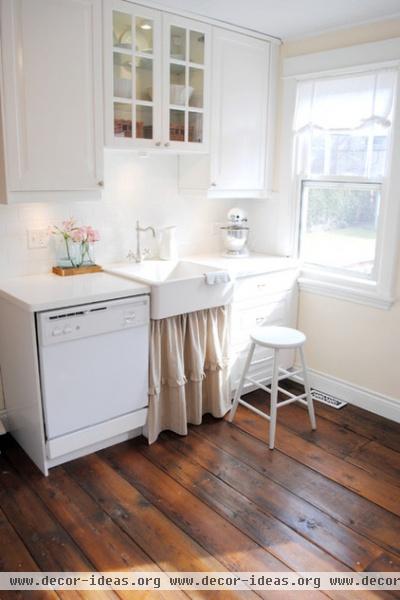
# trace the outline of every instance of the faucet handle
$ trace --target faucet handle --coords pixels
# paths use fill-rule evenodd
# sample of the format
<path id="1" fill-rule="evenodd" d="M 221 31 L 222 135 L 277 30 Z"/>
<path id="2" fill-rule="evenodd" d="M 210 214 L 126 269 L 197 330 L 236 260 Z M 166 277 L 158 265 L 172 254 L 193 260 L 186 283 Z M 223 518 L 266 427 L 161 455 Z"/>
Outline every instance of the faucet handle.
<path id="1" fill-rule="evenodd" d="M 143 258 L 150 258 L 151 256 L 151 249 L 147 247 L 145 247 L 144 249 L 143 247 L 142 254 Z"/>
<path id="2" fill-rule="evenodd" d="M 136 258 L 136 256 L 134 252 L 130 249 L 127 254 L 126 257 L 127 258 L 129 262 L 133 262 Z"/>

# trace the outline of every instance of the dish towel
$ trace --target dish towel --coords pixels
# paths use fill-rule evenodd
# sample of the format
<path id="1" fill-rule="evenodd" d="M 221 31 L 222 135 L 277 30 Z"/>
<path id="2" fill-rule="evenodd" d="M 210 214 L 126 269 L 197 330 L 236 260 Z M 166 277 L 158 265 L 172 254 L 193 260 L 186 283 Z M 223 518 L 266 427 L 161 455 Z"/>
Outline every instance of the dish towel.
<path id="1" fill-rule="evenodd" d="M 207 284 L 210 285 L 214 285 L 222 283 L 229 283 L 232 279 L 230 273 L 227 271 L 216 271 L 212 272 L 209 272 L 204 274 L 205 279 Z"/>
<path id="2" fill-rule="evenodd" d="M 202 421 L 203 414 L 210 413 L 215 417 L 223 417 L 231 408 L 229 377 L 228 345 L 229 325 L 229 307 L 217 307 L 158 320 L 151 320 L 149 407 L 147 429 L 149 443 L 154 443 L 162 430 L 170 430 L 182 435 L 188 434 L 188 423 L 199 425 Z"/>

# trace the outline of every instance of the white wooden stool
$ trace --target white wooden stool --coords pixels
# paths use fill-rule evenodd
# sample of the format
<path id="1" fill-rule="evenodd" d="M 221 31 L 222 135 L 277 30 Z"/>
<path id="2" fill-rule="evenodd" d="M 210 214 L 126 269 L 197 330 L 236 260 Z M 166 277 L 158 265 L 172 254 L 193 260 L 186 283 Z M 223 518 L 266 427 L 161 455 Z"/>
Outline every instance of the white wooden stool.
<path id="1" fill-rule="evenodd" d="M 250 333 L 251 344 L 229 416 L 229 422 L 233 421 L 239 403 L 266 419 L 270 421 L 269 434 L 269 449 L 274 449 L 277 413 L 278 408 L 295 402 L 299 402 L 307 406 L 312 429 L 316 430 L 316 422 L 313 404 L 303 349 L 306 337 L 303 333 L 295 329 L 277 326 L 260 326 Z M 258 362 L 264 362 L 273 361 L 273 367 L 270 388 L 252 378 L 247 374 L 257 345 L 273 349 L 273 356 Z M 241 399 L 241 395 L 245 381 L 248 381 L 270 394 L 270 416 L 264 413 Z M 296 371 L 291 372 L 279 367 L 279 352 L 283 349 L 299 349 L 302 368 Z M 279 386 L 280 380 L 302 373 L 305 393 L 297 396 Z M 289 399 L 278 402 L 278 391 L 284 393 Z"/>

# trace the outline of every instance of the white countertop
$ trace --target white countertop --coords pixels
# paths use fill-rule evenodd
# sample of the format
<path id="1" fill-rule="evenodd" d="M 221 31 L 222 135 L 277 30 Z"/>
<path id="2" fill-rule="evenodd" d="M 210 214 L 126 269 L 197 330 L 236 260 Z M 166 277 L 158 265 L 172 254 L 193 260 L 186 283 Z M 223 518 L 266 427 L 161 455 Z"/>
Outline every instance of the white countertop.
<path id="1" fill-rule="evenodd" d="M 0 297 L 16 304 L 25 310 L 32 312 L 55 309 L 83 304 L 120 298 L 150 293 L 150 288 L 143 284 L 130 280 L 105 273 L 88 274 L 63 277 L 50 273 L 49 274 L 33 275 L 3 280 L 0 280 Z"/>
<path id="2" fill-rule="evenodd" d="M 263 254 L 251 254 L 247 257 L 241 258 L 232 258 L 223 256 L 215 253 L 216 254 L 209 254 L 188 256 L 183 259 L 227 271 L 235 277 L 242 277 L 260 274 L 264 274 L 291 269 L 296 269 L 299 262 L 292 258 Z"/>
<path id="3" fill-rule="evenodd" d="M 0 297 L 16 304 L 25 310 L 32 312 L 36 312 L 101 301 L 150 293 L 150 287 L 133 279 L 129 279 L 104 272 L 66 277 L 61 277 L 51 273 L 0 280 Z M 219 269 L 228 271 L 234 278 L 275 272 L 297 268 L 297 261 L 291 258 L 261 254 L 253 254 L 244 258 L 229 258 L 216 254 L 205 254 L 185 257 L 180 259 Z"/>

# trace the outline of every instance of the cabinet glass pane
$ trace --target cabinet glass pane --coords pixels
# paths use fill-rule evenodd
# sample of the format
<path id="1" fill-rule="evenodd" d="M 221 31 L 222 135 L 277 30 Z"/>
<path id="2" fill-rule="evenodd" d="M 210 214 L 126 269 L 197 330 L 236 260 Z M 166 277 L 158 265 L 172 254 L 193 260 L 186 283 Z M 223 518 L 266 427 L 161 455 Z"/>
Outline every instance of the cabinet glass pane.
<path id="1" fill-rule="evenodd" d="M 186 30 L 182 28 L 174 26 L 171 26 L 170 39 L 170 55 L 172 59 L 181 60 L 186 60 Z"/>
<path id="2" fill-rule="evenodd" d="M 194 31 L 190 31 L 190 36 L 189 40 L 190 52 L 189 51 L 190 56 L 189 61 L 195 63 L 200 64 L 204 64 L 204 51 L 205 37 L 203 33 L 198 32 Z"/>
<path id="3" fill-rule="evenodd" d="M 204 78 L 204 70 L 190 67 L 189 70 L 189 107 L 203 108 L 203 100 Z"/>
<path id="4" fill-rule="evenodd" d="M 203 140 L 203 117 L 202 113 L 197 113 L 189 112 L 189 137 L 188 141 L 190 142 L 201 143 Z"/>
<path id="5" fill-rule="evenodd" d="M 153 52 L 153 20 L 140 17 L 136 17 L 136 52 L 151 53 Z"/>
<path id="6" fill-rule="evenodd" d="M 152 100 L 153 92 L 152 87 L 153 81 L 153 63 L 152 59 L 142 58 L 136 58 L 136 100 Z"/>
<path id="7" fill-rule="evenodd" d="M 132 60 L 131 56 L 124 54 L 115 52 L 113 58 L 114 68 L 114 96 L 124 98 L 132 98 Z"/>
<path id="8" fill-rule="evenodd" d="M 185 66 L 172 64 L 170 66 L 170 104 L 184 106 L 186 102 L 186 95 L 185 76 L 186 70 Z"/>
<path id="9" fill-rule="evenodd" d="M 171 109 L 170 112 L 170 141 L 185 141 L 185 112 L 180 110 L 175 110 Z"/>
<path id="10" fill-rule="evenodd" d="M 113 11 L 113 46 L 126 49 L 132 49 L 132 20 L 131 15 L 117 11 Z"/>
<path id="11" fill-rule="evenodd" d="M 153 139 L 153 111 L 152 107 L 146 106 L 136 105 L 136 137 L 142 139 Z"/>
<path id="12" fill-rule="evenodd" d="M 114 103 L 114 133 L 116 137 L 123 137 L 132 138 L 132 105 L 128 103 Z"/>

